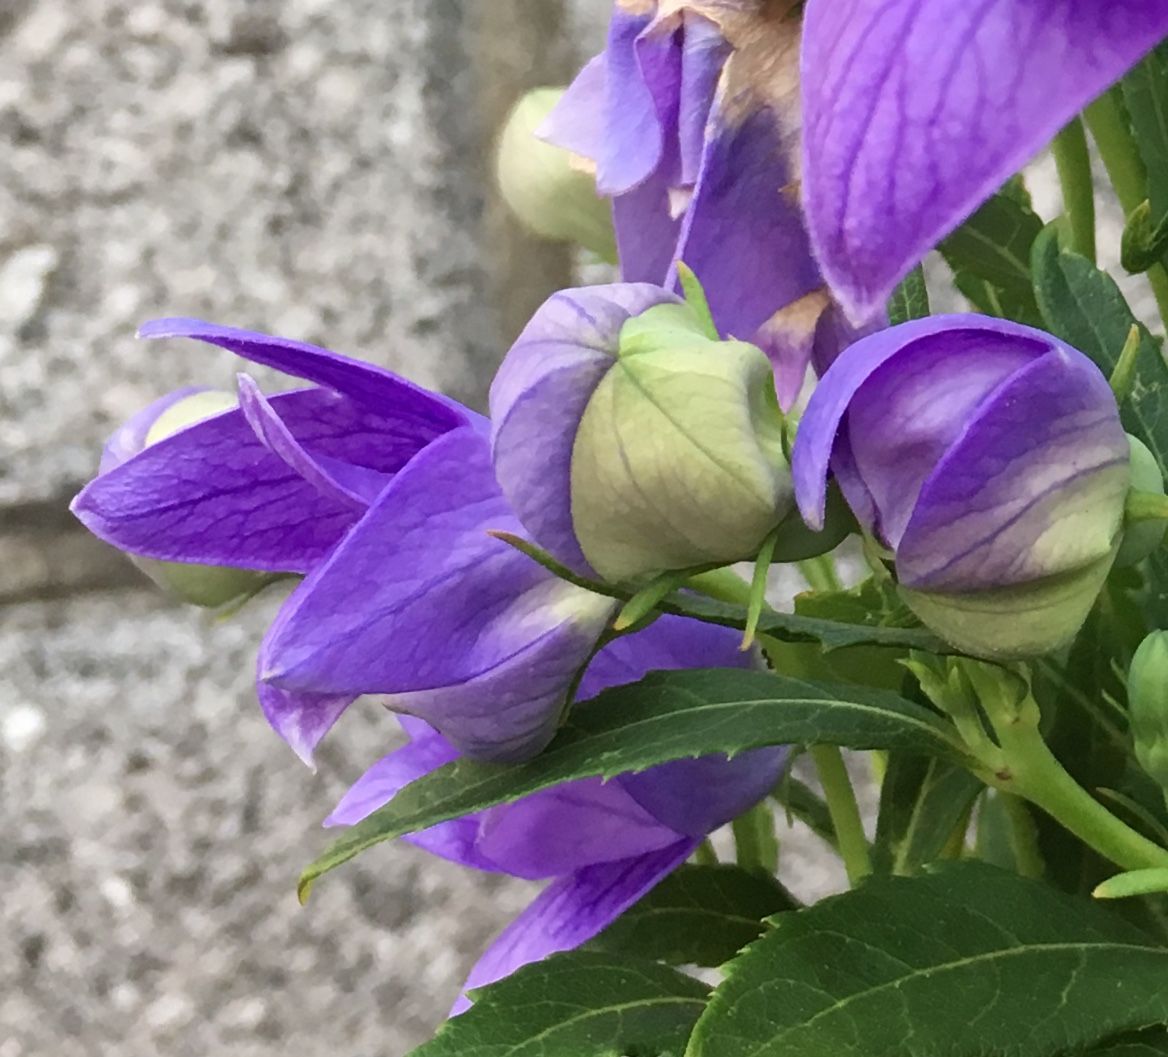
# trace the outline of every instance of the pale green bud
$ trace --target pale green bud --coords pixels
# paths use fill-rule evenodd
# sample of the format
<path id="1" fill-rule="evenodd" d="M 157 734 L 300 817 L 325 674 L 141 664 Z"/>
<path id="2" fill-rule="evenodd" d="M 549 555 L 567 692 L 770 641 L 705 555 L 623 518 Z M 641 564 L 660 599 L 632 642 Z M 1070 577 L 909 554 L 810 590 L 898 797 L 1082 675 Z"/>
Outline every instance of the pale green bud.
<path id="1" fill-rule="evenodd" d="M 1116 560 L 1117 567 L 1126 567 L 1134 565 L 1148 557 L 1164 542 L 1165 522 L 1156 519 L 1126 523 L 1123 538 Z M 1131 452 L 1131 488 L 1135 491 L 1160 495 L 1165 494 L 1163 475 L 1155 456 L 1140 440 L 1128 435 Z"/>
<path id="2" fill-rule="evenodd" d="M 536 137 L 535 132 L 564 94 L 562 88 L 540 88 L 527 93 L 514 107 L 502 130 L 496 156 L 496 178 L 502 198 L 518 219 L 535 233 L 549 239 L 578 243 L 608 261 L 617 260 L 610 203 L 597 195 L 594 173 L 586 160 Z"/>
<path id="3" fill-rule="evenodd" d="M 572 521 L 583 554 L 605 579 L 620 581 L 659 571 L 733 562 L 755 557 L 766 538 L 793 509 L 791 476 L 783 448 L 783 422 L 775 394 L 772 366 L 760 349 L 742 342 L 712 340 L 707 326 L 687 304 L 660 304 L 627 321 L 620 332 L 618 357 L 591 394 L 574 440 L 571 471 Z"/>
<path id="4" fill-rule="evenodd" d="M 1136 651 L 1129 670 L 1128 687 L 1128 700 L 1131 726 L 1136 756 L 1142 768 L 1168 793 L 1168 631 L 1155 631 L 1146 637 Z"/>

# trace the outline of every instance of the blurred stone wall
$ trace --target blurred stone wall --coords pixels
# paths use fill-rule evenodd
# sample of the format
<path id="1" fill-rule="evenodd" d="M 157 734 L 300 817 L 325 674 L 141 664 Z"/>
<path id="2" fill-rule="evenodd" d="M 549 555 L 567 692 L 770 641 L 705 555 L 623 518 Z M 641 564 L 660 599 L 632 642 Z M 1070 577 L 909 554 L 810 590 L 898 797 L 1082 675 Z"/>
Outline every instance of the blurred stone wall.
<path id="1" fill-rule="evenodd" d="M 370 745 L 392 748 L 395 724 L 371 703 L 350 711 L 309 774 L 263 723 L 250 684 L 255 645 L 279 600 L 268 598 L 226 622 L 167 604 L 125 561 L 79 532 L 64 505 L 94 468 L 101 441 L 117 423 L 164 391 L 192 382 L 230 387 L 237 361 L 197 345 L 135 343 L 135 325 L 156 314 L 194 315 L 314 341 L 370 358 L 477 404 L 506 345 L 538 301 L 570 278 L 566 252 L 530 241 L 506 220 L 486 181 L 494 129 L 522 86 L 566 80 L 575 62 L 598 46 L 608 0 L 1 0 L 0 18 L 0 889 L 0 1057 L 337 1055 L 395 1057 L 428 1036 L 444 1015 L 474 955 L 531 894 L 531 886 L 469 874 L 402 845 L 380 848 L 321 884 L 309 908 L 298 908 L 293 892 L 297 872 L 325 843 L 318 822 L 371 758 Z M 797 888 L 839 882 L 798 842 L 785 858 Z"/>

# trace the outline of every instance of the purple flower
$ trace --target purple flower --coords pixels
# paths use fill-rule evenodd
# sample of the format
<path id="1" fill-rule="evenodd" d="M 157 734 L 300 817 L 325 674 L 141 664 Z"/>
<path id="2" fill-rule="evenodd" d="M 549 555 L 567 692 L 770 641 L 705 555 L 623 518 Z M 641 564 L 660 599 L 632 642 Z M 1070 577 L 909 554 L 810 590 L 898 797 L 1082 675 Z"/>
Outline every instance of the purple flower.
<path id="1" fill-rule="evenodd" d="M 1129 478 L 1129 447 L 1109 384 L 1086 357 L 1043 332 L 1009 322 L 971 315 L 934 317 L 879 332 L 852 345 L 827 371 L 802 420 L 793 453 L 795 492 L 804 518 L 813 526 L 822 521 L 829 465 L 863 528 L 895 554 L 896 570 L 904 598 L 927 625 L 965 652 L 990 657 L 1035 655 L 1058 647 L 1073 635 L 1084 620 L 1112 564 L 1119 543 Z"/>
<path id="2" fill-rule="evenodd" d="M 617 0 L 604 52 L 587 65 L 541 130 L 546 139 L 595 162 L 598 192 L 611 197 L 623 279 L 676 287 L 676 263 L 683 260 L 703 281 L 720 332 L 756 344 L 779 362 L 778 381 L 781 402 L 787 407 L 799 392 L 818 317 L 829 303 L 809 248 L 798 199 L 799 88 L 798 75 L 799 20 L 788 4 L 749 0 L 711 0 L 683 2 Z"/>
<path id="3" fill-rule="evenodd" d="M 779 779 L 786 750 L 765 748 L 728 760 L 719 756 L 679 761 L 604 782 L 597 778 L 573 782 L 442 824 L 405 839 L 432 853 L 472 868 L 533 880 L 550 880 L 548 887 L 494 942 L 469 975 L 465 988 L 483 987 L 530 962 L 579 945 L 592 938 L 690 856 L 703 837 L 764 797 Z M 638 679 L 650 670 L 699 666 L 740 666 L 746 662 L 733 632 L 674 617 L 663 617 L 648 629 L 610 644 L 590 664 L 581 686 L 581 697 L 590 697 L 606 687 Z M 383 805 L 406 784 L 457 758 L 457 750 L 424 723 L 404 720 L 410 743 L 376 763 L 350 790 L 325 825 L 353 825 Z M 459 1013 L 469 1004 L 463 995 L 454 1008 Z"/>
<path id="4" fill-rule="evenodd" d="M 765 539 L 788 515 L 798 524 L 782 439 L 782 423 L 766 358 L 755 346 L 714 340 L 695 312 L 665 290 L 645 284 L 621 284 L 559 292 L 539 309 L 505 359 L 491 388 L 494 462 L 498 479 L 514 511 L 535 540 L 566 564 L 617 581 L 708 564 L 722 564 L 754 557 Z"/>
<path id="5" fill-rule="evenodd" d="M 803 186 L 807 220 L 817 258 L 834 293 L 854 321 L 865 322 L 880 312 L 898 281 L 938 242 L 1045 145 L 1064 124 L 1168 34 L 1168 0 L 807 0 L 802 58 L 804 122 Z"/>
<path id="6" fill-rule="evenodd" d="M 186 428 L 103 473 L 76 498 L 73 511 L 96 534 L 131 554 L 164 560 L 306 575 L 266 635 L 259 657 L 259 699 L 271 724 L 305 760 L 345 708 L 360 694 L 382 694 L 390 708 L 423 718 L 468 755 L 511 760 L 536 753 L 552 737 L 569 690 L 611 616 L 615 603 L 559 580 L 487 532 L 491 529 L 522 532 L 494 481 L 485 419 L 381 369 L 300 343 L 188 320 L 167 320 L 143 328 L 145 337 L 195 337 L 316 384 L 266 399 L 246 375 L 240 378 L 240 407 Z"/>

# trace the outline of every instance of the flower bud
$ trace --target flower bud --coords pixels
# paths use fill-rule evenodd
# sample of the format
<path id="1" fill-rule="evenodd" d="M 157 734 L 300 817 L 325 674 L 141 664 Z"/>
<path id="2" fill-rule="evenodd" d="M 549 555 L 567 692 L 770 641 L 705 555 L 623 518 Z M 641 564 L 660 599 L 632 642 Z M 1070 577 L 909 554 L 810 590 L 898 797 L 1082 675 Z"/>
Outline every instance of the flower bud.
<path id="1" fill-rule="evenodd" d="M 102 472 L 108 471 L 144 449 L 208 418 L 236 407 L 236 397 L 227 391 L 187 389 L 170 394 L 146 408 L 115 433 L 106 446 L 101 465 Z M 131 561 L 161 588 L 182 601 L 201 607 L 217 608 L 250 595 L 271 578 L 263 574 L 229 567 L 165 561 L 130 554 Z"/>
<path id="2" fill-rule="evenodd" d="M 538 88 L 524 95 L 512 110 L 501 132 L 496 157 L 496 178 L 502 198 L 518 219 L 535 233 L 548 239 L 575 242 L 609 261 L 615 261 L 616 249 L 610 204 L 597 195 L 593 164 L 536 137 L 536 130 L 565 93 L 561 88 Z"/>
<path id="3" fill-rule="evenodd" d="M 1134 654 L 1129 671 L 1128 686 L 1129 711 L 1136 756 L 1142 768 L 1168 793 L 1168 631 L 1155 631 L 1146 637 Z"/>
<path id="4" fill-rule="evenodd" d="M 1128 567 L 1136 564 L 1150 556 L 1163 543 L 1165 532 L 1164 522 L 1156 520 L 1129 523 L 1125 526 L 1123 538 L 1116 560 L 1117 567 Z M 1128 438 L 1131 454 L 1131 489 L 1144 493 L 1165 494 L 1163 476 L 1155 455 L 1140 441 L 1129 434 Z"/>
<path id="5" fill-rule="evenodd" d="M 862 527 L 893 553 L 902 596 L 925 624 L 963 652 L 992 659 L 1033 656 L 1059 648 L 1075 635 L 1094 602 L 1119 550 L 1132 455 L 1109 384 L 1092 362 L 1046 333 L 1006 321 L 970 315 L 933 317 L 881 331 L 852 345 L 828 368 L 802 419 L 793 457 L 795 486 L 803 515 L 813 527 L 821 524 L 829 465 Z"/>
<path id="6" fill-rule="evenodd" d="M 558 293 L 541 308 L 508 355 L 491 390 L 495 468 L 502 489 L 533 538 L 562 561 L 618 582 L 665 571 L 724 564 L 754 557 L 769 534 L 793 511 L 793 496 L 770 363 L 754 345 L 712 338 L 710 324 L 688 305 L 655 286 L 626 284 Z"/>

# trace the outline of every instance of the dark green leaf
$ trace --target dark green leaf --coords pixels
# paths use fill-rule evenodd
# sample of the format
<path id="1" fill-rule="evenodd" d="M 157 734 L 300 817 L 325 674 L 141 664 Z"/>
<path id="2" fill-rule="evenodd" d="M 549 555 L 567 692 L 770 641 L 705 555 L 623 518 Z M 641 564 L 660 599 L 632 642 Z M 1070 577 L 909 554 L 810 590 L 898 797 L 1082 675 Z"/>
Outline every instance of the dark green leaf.
<path id="1" fill-rule="evenodd" d="M 596 1057 L 681 1055 L 709 991 L 703 984 L 672 969 L 650 961 L 620 958 L 598 952 L 574 951 L 527 966 L 502 981 L 473 994 L 474 1004 L 466 1013 L 447 1021 L 435 1038 L 413 1051 L 410 1057 Z"/>
<path id="2" fill-rule="evenodd" d="M 1127 1034 L 1076 1055 L 1076 1057 L 1165 1057 L 1168 1053 L 1168 1030 L 1159 1027 L 1140 1032 Z"/>
<path id="3" fill-rule="evenodd" d="M 1150 205 L 1146 200 L 1128 216 L 1123 232 L 1121 243 L 1121 263 L 1125 270 L 1133 274 L 1143 273 L 1162 260 L 1168 248 L 1168 217 L 1162 218 L 1158 224 L 1153 224 Z"/>
<path id="4" fill-rule="evenodd" d="M 800 821 L 822 840 L 834 848 L 836 844 L 836 834 L 829 810 L 824 800 L 806 785 L 788 773 L 775 791 L 774 798 L 790 816 Z"/>
<path id="5" fill-rule="evenodd" d="M 939 866 L 916 878 L 879 878 L 809 909 L 788 915 L 733 962 L 694 1031 L 687 1057 L 983 1057 L 989 1053 L 1017 1057 L 1055 1057 L 1151 1024 L 1168 1022 L 1168 950 L 1097 905 L 980 863 Z"/>
<path id="6" fill-rule="evenodd" d="M 953 653 L 952 649 L 927 631 L 918 627 L 891 627 L 864 625 L 771 611 L 763 613 L 758 628 L 758 633 L 793 642 L 818 642 L 827 650 L 863 645 L 918 649 L 934 653 Z M 742 629 L 746 623 L 746 608 L 696 595 L 681 593 L 660 605 L 663 612 L 692 617 L 707 622 Z"/>
<path id="7" fill-rule="evenodd" d="M 618 954 L 629 953 L 674 965 L 720 966 L 761 935 L 767 918 L 780 912 L 795 909 L 798 904 L 774 878 L 729 865 L 711 866 L 686 865 L 673 873 L 591 942 L 590 947 Z"/>
<path id="8" fill-rule="evenodd" d="M 1045 867 L 1038 849 L 1038 833 L 1035 818 L 1036 810 L 1027 802 L 1018 797 L 990 789 L 979 804 L 977 821 L 976 856 L 982 861 L 1025 876 L 1038 877 L 1044 873 Z"/>
<path id="9" fill-rule="evenodd" d="M 1132 69 L 1122 82 L 1123 95 L 1141 155 L 1148 173 L 1148 195 L 1151 207 L 1151 218 L 1154 225 L 1168 216 L 1168 83 L 1162 50 L 1152 52 L 1145 60 Z"/>
<path id="10" fill-rule="evenodd" d="M 956 286 L 975 307 L 986 313 L 1025 322 L 1036 321 L 1038 314 L 1031 278 L 1031 252 L 1034 241 L 1042 229 L 1042 221 L 1031 209 L 1025 199 L 1004 191 L 991 198 L 938 248 L 952 269 Z"/>
<path id="11" fill-rule="evenodd" d="M 888 305 L 888 312 L 891 325 L 896 325 L 913 320 L 927 317 L 930 313 L 930 302 L 923 269 L 919 264 L 902 281 L 894 291 Z"/>
<path id="12" fill-rule="evenodd" d="M 898 874 L 909 874 L 939 857 L 957 828 L 967 818 L 974 801 L 984 787 L 981 782 L 963 768 L 941 760 L 900 753 L 891 756 L 882 787 L 873 857 L 877 870 Z"/>
<path id="13" fill-rule="evenodd" d="M 375 844 L 562 783 L 586 777 L 611 777 L 673 760 L 712 754 L 735 754 L 751 748 L 781 744 L 834 744 L 852 748 L 896 748 L 959 759 L 963 756 L 951 729 L 930 711 L 891 693 L 854 686 L 816 684 L 767 673 L 734 669 L 658 672 L 637 683 L 608 690 L 570 714 L 568 722 L 542 755 L 524 764 L 511 766 L 458 759 L 408 785 L 389 804 L 349 830 L 303 873 L 300 886 L 302 900 L 318 877 Z"/>

